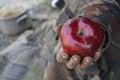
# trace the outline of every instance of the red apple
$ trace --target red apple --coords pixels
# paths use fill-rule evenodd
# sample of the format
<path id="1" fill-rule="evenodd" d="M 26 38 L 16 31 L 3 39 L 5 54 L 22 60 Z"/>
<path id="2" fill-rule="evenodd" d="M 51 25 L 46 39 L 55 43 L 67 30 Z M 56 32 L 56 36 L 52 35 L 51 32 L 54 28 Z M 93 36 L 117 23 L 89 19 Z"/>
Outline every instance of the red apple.
<path id="1" fill-rule="evenodd" d="M 75 18 L 68 21 L 64 24 L 61 30 L 60 34 L 60 38 L 62 43 L 63 51 L 71 56 L 74 55 L 78 55 L 82 58 L 88 56 L 93 56 L 102 45 L 104 41 L 104 37 L 105 38 L 103 27 L 102 29 L 101 26 L 94 22 L 88 19 L 83 17 L 78 17 L 80 18 Z"/>

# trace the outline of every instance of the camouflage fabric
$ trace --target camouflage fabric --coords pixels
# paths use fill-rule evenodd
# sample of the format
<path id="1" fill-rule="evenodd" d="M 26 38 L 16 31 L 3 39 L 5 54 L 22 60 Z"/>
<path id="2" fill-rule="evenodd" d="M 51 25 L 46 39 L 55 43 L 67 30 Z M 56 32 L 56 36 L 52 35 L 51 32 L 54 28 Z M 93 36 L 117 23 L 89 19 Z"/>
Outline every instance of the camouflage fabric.
<path id="1" fill-rule="evenodd" d="M 113 2 L 115 1 L 110 0 L 112 1 L 102 0 L 102 2 L 100 3 L 94 4 L 88 7 L 86 11 L 83 12 L 85 13 L 83 13 L 85 17 L 87 17 L 100 24 L 105 28 L 106 31 L 107 29 L 107 35 L 106 33 L 107 38 L 106 43 L 110 42 L 109 43 L 109 46 L 107 47 L 103 53 L 103 56 L 105 60 L 104 59 L 104 63 L 102 62 L 104 65 L 99 65 L 100 61 L 101 61 L 103 60 L 99 60 L 98 63 L 100 70 L 101 70 L 100 75 L 101 79 L 104 80 L 119 80 L 120 72 L 119 74 L 119 69 L 116 70 L 116 68 L 120 65 L 118 64 L 120 61 L 120 57 L 119 50 L 120 52 L 119 46 L 120 40 L 119 42 L 120 38 L 117 36 L 120 35 L 120 27 L 119 29 L 120 23 L 119 25 L 120 20 L 119 13 L 120 15 L 120 10 L 119 5 L 115 5 L 117 4 Z M 106 66 L 105 68 L 105 64 L 108 64 Z M 109 76 L 107 77 L 105 79 L 105 76 Z M 96 8 L 93 8 L 94 7 Z M 90 10 L 92 11 L 89 11 Z M 106 63 L 105 62 L 106 60 Z M 107 67 L 109 68 L 106 68 Z"/>
<path id="2" fill-rule="evenodd" d="M 8 50 L 2 51 L 8 53 L 10 49 L 11 51 L 14 54 L 7 55 L 7 59 L 10 61 L 3 72 L 1 80 L 43 80 L 89 80 L 96 74 L 100 76 L 101 80 L 119 80 L 120 72 L 119 67 L 120 67 L 119 63 L 120 59 L 119 50 L 120 52 L 119 46 L 120 40 L 119 35 L 120 37 L 119 31 L 120 33 L 119 22 L 119 8 L 118 4 L 115 3 L 117 2 L 103 2 L 106 0 L 104 0 L 97 2 L 97 6 L 96 1 L 86 6 L 89 6 L 89 8 L 85 6 L 83 11 L 81 8 L 81 6 L 79 6 L 79 0 L 74 0 L 76 1 L 72 3 L 67 0 L 66 1 L 67 5 L 64 8 L 58 18 L 57 22 L 56 23 L 56 19 L 50 19 L 46 21 L 36 30 L 37 34 L 37 38 L 33 37 L 33 40 L 34 44 L 31 44 L 31 37 L 30 40 L 30 44 L 25 44 L 27 43 L 26 38 L 22 37 L 23 41 L 19 38 L 18 40 L 22 41 L 20 44 L 16 42 L 14 46 L 16 45 L 16 48 L 21 46 L 22 45 L 26 46 L 29 48 L 27 50 L 23 50 L 27 48 L 22 47 L 21 49 L 15 51 L 19 52 L 20 53 L 16 53 L 13 51 L 11 49 L 7 48 Z M 69 19 L 77 16 L 81 15 L 91 19 L 101 25 L 105 28 L 107 37 L 108 37 L 106 40 L 106 44 L 109 43 L 109 46 L 105 45 L 107 47 L 103 53 L 102 57 L 100 58 L 98 62 L 96 62 L 92 65 L 85 69 L 80 69 L 78 65 L 75 70 L 72 70 L 68 69 L 65 65 L 65 63 L 60 64 L 56 61 L 55 57 L 61 46 L 60 40 L 56 41 L 55 40 L 55 33 L 53 32 L 53 28 L 55 24 L 57 25 L 62 24 L 68 20 Z M 40 55 L 33 54 L 37 51 L 40 51 Z M 37 46 L 37 50 L 31 50 L 35 48 L 31 47 L 36 46 Z M 100 10 L 96 11 L 96 7 Z M 17 73 L 12 73 L 12 71 L 16 72 Z M 18 57 L 14 57 L 15 54 Z M 71 5 L 75 5 L 74 7 Z M 23 55 L 26 54 L 26 56 Z"/>
<path id="3" fill-rule="evenodd" d="M 86 17 L 90 19 L 99 24 L 101 24 L 99 25 L 105 29 L 106 38 L 107 37 L 105 41 L 105 45 L 103 47 L 104 51 L 102 56 L 97 62 L 90 66 L 86 69 L 83 70 L 78 67 L 77 66 L 75 70 L 70 70 L 65 67 L 65 71 L 63 71 L 64 75 L 65 75 L 63 79 L 59 79 L 58 77 L 63 76 L 62 72 L 60 70 L 59 74 L 55 75 L 56 72 L 56 67 L 61 65 L 64 66 L 64 64 L 60 64 L 53 68 L 55 68 L 55 69 L 51 68 L 49 68 L 53 70 L 50 71 L 49 69 L 49 73 L 46 72 L 46 75 L 47 75 L 52 71 L 55 76 L 52 76 L 53 78 L 46 76 L 45 76 L 45 80 L 89 80 L 96 74 L 98 74 L 100 76 L 101 80 L 119 80 L 120 72 L 118 67 L 119 67 L 120 56 L 119 51 L 120 51 L 119 47 L 120 39 L 119 41 L 120 37 L 119 39 L 120 32 L 119 23 L 120 19 L 119 14 L 120 14 L 120 10 L 119 6 L 115 0 L 109 0 L 111 1 L 103 0 L 99 0 L 94 2 L 93 2 L 84 7 L 82 13 L 78 13 L 82 10 L 79 8 L 79 4 L 72 2 L 78 7 L 72 6 L 71 5 L 73 4 L 69 4 L 69 1 L 65 3 L 67 3 L 67 4 L 60 15 L 60 16 L 57 23 L 61 24 L 65 22 L 67 20 L 73 17 L 78 15 Z M 59 63 L 55 62 L 55 64 L 50 64 L 52 65 L 50 66 L 56 66 L 54 65 Z M 69 74 L 66 73 L 68 72 Z M 74 0 L 76 1 L 78 0 Z M 73 8 L 75 7 L 75 9 Z M 76 11 L 73 11 L 74 10 Z M 71 13 L 73 14 L 70 14 Z"/>

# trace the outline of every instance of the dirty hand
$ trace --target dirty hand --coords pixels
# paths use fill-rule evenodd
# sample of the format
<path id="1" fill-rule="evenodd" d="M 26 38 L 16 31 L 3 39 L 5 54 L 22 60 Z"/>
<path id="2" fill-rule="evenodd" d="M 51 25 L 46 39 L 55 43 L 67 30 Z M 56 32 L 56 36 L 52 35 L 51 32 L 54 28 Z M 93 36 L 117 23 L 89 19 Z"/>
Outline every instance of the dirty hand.
<path id="1" fill-rule="evenodd" d="M 89 56 L 85 57 L 82 59 L 77 55 L 74 55 L 70 57 L 68 54 L 64 53 L 62 48 L 60 47 L 59 46 L 59 50 L 56 50 L 60 52 L 57 52 L 56 58 L 59 63 L 66 62 L 66 66 L 70 69 L 74 69 L 77 65 L 80 65 L 80 68 L 84 69 L 85 68 L 86 68 L 94 62 L 98 60 L 100 58 L 101 54 L 101 52 L 99 51 L 95 53 L 93 57 Z M 54 32 L 58 34 L 56 35 L 59 35 L 62 25 L 60 25 L 54 28 Z M 61 46 L 61 44 L 59 40 L 59 42 L 60 44 L 57 44 Z"/>

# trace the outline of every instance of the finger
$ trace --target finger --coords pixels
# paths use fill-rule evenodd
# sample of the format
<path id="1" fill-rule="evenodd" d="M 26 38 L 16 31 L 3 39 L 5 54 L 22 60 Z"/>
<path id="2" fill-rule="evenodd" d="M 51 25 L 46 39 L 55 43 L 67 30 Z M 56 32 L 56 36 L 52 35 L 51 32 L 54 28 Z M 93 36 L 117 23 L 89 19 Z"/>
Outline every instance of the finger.
<path id="1" fill-rule="evenodd" d="M 60 49 L 63 51 L 61 48 L 61 42 L 60 39 L 55 47 L 53 52 L 56 54 L 58 54 Z"/>
<path id="2" fill-rule="evenodd" d="M 72 56 L 68 62 L 67 61 L 66 65 L 69 69 L 73 69 L 78 65 L 80 61 L 80 57 L 76 55 L 75 55 L 73 56 Z"/>
<path id="3" fill-rule="evenodd" d="M 56 57 L 56 58 L 59 63 L 66 62 L 68 61 L 69 57 L 69 55 L 65 53 L 61 52 L 63 53 L 58 53 Z"/>
<path id="4" fill-rule="evenodd" d="M 59 34 L 62 26 L 62 24 L 61 24 L 57 26 L 52 30 L 56 33 Z"/>
<path id="5" fill-rule="evenodd" d="M 93 60 L 96 61 L 101 57 L 101 52 L 96 52 L 93 57 Z"/>
<path id="6" fill-rule="evenodd" d="M 85 68 L 89 66 L 91 63 L 92 65 L 93 60 L 92 57 L 87 56 L 89 57 L 85 57 L 80 65 L 81 68 Z"/>

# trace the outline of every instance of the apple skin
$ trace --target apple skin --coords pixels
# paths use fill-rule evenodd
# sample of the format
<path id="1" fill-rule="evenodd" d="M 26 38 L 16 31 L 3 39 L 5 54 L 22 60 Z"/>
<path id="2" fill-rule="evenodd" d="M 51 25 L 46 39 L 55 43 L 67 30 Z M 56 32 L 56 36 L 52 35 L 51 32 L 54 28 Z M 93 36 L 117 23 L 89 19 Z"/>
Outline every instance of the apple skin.
<path id="1" fill-rule="evenodd" d="M 77 17 L 79 18 L 75 18 L 67 21 L 62 27 L 60 33 L 60 37 L 62 45 L 63 51 L 69 55 L 69 56 L 76 55 L 81 56 L 79 57 L 83 58 L 87 56 L 93 56 L 102 45 L 104 41 L 105 36 L 104 31 L 103 27 L 102 29 L 101 26 L 94 22 L 86 18 L 82 17 Z"/>

